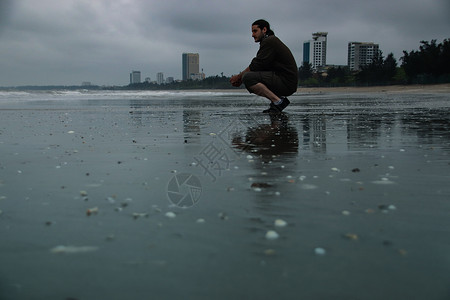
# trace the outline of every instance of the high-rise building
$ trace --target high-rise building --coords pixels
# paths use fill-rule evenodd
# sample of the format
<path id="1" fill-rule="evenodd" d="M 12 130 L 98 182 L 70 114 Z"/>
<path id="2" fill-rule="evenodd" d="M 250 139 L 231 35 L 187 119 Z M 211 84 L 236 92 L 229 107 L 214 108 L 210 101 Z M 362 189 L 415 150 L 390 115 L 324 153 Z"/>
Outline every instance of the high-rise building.
<path id="1" fill-rule="evenodd" d="M 198 73 L 199 75 L 199 54 L 197 53 L 183 53 L 182 56 L 182 80 L 185 81 L 190 79 L 192 75 L 197 76 Z"/>
<path id="2" fill-rule="evenodd" d="M 130 84 L 134 84 L 141 83 L 141 72 L 139 71 L 132 71 L 130 74 Z"/>
<path id="3" fill-rule="evenodd" d="M 327 39 L 327 32 L 317 32 L 312 34 L 312 40 L 305 41 L 303 44 L 303 62 L 307 62 L 312 65 L 312 69 L 317 70 L 322 67 L 326 67 L 326 61 Z"/>
<path id="4" fill-rule="evenodd" d="M 157 73 L 157 84 L 160 85 L 164 83 L 164 74 L 162 72 L 158 72 L 160 73 Z"/>
<path id="5" fill-rule="evenodd" d="M 358 71 L 362 67 L 371 63 L 376 56 L 380 54 L 379 45 L 371 42 L 348 42 L 348 66 L 350 70 L 354 71 Z"/>

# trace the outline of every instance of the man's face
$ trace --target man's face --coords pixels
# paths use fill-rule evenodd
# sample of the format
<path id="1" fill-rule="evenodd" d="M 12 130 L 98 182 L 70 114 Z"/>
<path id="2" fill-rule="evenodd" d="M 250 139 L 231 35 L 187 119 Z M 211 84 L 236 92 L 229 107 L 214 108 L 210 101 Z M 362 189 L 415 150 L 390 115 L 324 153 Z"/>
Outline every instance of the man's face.
<path id="1" fill-rule="evenodd" d="M 265 26 L 262 30 L 257 26 L 259 25 L 252 25 L 252 37 L 253 37 L 255 42 L 260 42 L 266 34 L 267 30 L 267 29 Z"/>

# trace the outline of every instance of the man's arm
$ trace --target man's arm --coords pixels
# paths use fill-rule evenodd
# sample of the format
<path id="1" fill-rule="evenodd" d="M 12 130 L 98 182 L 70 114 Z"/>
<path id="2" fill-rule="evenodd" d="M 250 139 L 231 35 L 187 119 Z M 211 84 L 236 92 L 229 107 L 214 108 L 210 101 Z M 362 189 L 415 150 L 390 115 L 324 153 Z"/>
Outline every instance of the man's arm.
<path id="1" fill-rule="evenodd" d="M 240 73 L 231 77 L 230 82 L 233 86 L 238 87 L 242 84 L 242 76 L 246 73 L 250 71 L 250 68 L 248 67 Z"/>

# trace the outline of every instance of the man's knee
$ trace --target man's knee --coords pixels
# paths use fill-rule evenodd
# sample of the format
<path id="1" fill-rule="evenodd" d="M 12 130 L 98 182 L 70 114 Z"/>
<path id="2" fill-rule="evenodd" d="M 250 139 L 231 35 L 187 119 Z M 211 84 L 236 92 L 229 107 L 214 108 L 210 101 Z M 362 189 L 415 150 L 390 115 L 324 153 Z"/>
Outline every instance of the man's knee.
<path id="1" fill-rule="evenodd" d="M 248 72 L 243 75 L 242 80 L 243 83 L 247 89 L 248 90 L 252 92 L 256 84 L 261 83 L 261 79 L 258 73 L 259 72 Z"/>
<path id="2" fill-rule="evenodd" d="M 243 84 L 247 87 L 247 86 L 252 85 L 255 83 L 251 84 L 250 82 L 254 82 L 254 78 L 253 74 L 250 74 L 253 72 L 248 72 L 244 74 L 243 73 L 242 80 Z"/>

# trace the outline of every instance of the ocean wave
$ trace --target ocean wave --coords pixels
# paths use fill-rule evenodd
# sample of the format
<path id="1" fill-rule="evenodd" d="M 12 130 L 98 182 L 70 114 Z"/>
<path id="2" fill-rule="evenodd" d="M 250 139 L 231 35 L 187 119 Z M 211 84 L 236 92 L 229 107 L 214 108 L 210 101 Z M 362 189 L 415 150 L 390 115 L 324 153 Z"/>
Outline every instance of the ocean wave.
<path id="1" fill-rule="evenodd" d="M 230 91 L 157 91 L 99 91 L 81 90 L 61 90 L 39 91 L 0 91 L 0 102 L 33 101 L 45 101 L 68 100 L 114 100 L 155 99 L 166 99 L 201 98 L 207 98 L 221 96 L 229 96 L 242 94 L 242 92 Z"/>

